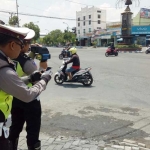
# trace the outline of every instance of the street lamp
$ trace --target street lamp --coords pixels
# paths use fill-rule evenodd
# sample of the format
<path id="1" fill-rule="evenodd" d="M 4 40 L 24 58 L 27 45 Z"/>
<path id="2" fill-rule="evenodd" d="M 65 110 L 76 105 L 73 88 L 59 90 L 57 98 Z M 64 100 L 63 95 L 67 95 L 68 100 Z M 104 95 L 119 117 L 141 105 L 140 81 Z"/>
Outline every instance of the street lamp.
<path id="1" fill-rule="evenodd" d="M 48 29 L 44 29 L 48 31 L 47 35 L 50 31 Z"/>
<path id="2" fill-rule="evenodd" d="M 69 25 L 65 22 L 62 23 L 67 24 L 67 32 L 69 28 Z"/>

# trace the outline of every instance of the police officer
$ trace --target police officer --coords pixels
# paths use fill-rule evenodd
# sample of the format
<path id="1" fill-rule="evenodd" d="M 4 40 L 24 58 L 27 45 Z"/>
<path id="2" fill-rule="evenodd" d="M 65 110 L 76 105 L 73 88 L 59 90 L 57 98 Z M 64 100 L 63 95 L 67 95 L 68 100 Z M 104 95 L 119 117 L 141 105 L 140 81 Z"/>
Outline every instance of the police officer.
<path id="1" fill-rule="evenodd" d="M 37 73 L 33 73 L 32 75 L 24 77 L 23 79 L 19 78 L 15 70 L 15 64 L 10 60 L 18 57 L 23 47 L 23 40 L 27 35 L 29 31 L 29 29 L 25 28 L 16 28 L 8 26 L 2 25 L 0 23 L 0 149 L 3 150 L 9 150 L 10 148 L 10 143 L 8 139 L 8 129 L 5 124 L 6 121 L 10 113 L 12 105 L 12 99 L 13 99 L 12 95 L 20 100 L 24 102 L 30 102 L 34 100 L 39 96 L 41 92 L 45 90 L 46 88 L 47 83 L 50 81 L 51 77 L 51 71 L 46 72 L 41 75 L 41 79 L 36 84 L 29 88 L 24 82 L 26 82 L 30 81 L 34 82 L 34 78 L 36 74 Z"/>
<path id="2" fill-rule="evenodd" d="M 23 128 L 24 123 L 26 122 L 27 140 L 28 149 L 31 150 L 40 150 L 41 144 L 40 146 L 39 136 L 41 121 L 41 105 L 39 100 L 37 100 L 37 99 L 29 103 L 25 103 L 14 97 L 13 99 L 11 115 L 12 115 L 12 124 L 10 128 L 10 132 L 9 139 L 12 143 L 13 147 L 13 150 L 17 150 L 19 135 Z M 16 65 L 16 70 L 19 76 L 21 77 L 25 75 L 29 75 L 33 73 L 33 72 L 37 70 L 37 67 L 34 61 L 29 57 L 25 54 L 29 49 L 30 43 L 31 43 L 31 39 L 35 36 L 35 32 L 33 30 L 29 29 L 29 32 L 23 41 L 24 47 L 21 51 L 20 56 L 19 54 L 18 58 L 14 59 L 14 61 Z M 33 85 L 30 82 L 28 85 L 29 87 Z"/>

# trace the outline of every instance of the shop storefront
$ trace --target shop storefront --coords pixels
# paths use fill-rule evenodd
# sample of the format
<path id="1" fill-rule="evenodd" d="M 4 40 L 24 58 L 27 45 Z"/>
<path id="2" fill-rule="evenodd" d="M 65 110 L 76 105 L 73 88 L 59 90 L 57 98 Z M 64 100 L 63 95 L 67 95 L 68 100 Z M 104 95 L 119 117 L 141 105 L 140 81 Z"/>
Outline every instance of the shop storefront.
<path id="1" fill-rule="evenodd" d="M 150 45 L 150 26 L 132 26 L 131 33 L 133 37 L 133 42 L 134 44 L 138 44 L 144 46 L 148 45 L 149 43 Z"/>

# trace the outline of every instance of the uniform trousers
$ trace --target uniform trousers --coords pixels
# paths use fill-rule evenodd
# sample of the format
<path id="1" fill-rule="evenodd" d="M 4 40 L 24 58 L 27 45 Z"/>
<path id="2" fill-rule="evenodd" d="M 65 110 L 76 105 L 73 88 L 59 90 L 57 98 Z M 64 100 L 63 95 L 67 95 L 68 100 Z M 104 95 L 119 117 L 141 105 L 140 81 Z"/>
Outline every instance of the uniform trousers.
<path id="1" fill-rule="evenodd" d="M 15 98 L 13 99 L 12 108 L 12 112 L 11 110 L 12 118 L 12 124 L 10 128 L 10 131 L 9 140 L 12 141 L 20 137 L 19 136 L 19 135 L 23 128 L 25 121 L 26 123 L 26 127 L 27 137 L 26 135 L 27 140 L 27 144 L 28 146 L 32 146 L 39 142 L 39 136 L 41 124 L 41 105 L 40 101 L 36 100 L 31 101 L 33 102 L 26 103 L 19 100 Z"/>

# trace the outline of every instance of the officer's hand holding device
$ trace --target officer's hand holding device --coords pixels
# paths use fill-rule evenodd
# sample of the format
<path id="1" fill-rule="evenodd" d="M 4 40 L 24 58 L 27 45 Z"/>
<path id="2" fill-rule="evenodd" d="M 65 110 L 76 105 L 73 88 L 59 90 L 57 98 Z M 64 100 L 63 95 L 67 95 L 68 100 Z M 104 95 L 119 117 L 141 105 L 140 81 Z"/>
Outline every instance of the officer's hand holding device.
<path id="1" fill-rule="evenodd" d="M 41 80 L 41 72 L 38 71 L 34 71 L 29 77 L 29 82 L 33 83 Z"/>
<path id="2" fill-rule="evenodd" d="M 51 70 L 51 67 L 48 67 L 44 73 L 42 73 L 41 78 L 42 79 L 47 83 L 49 82 L 53 73 Z"/>
<path id="3" fill-rule="evenodd" d="M 39 61 L 50 59 L 51 57 L 51 56 L 48 49 L 45 47 L 43 47 L 32 45 L 31 44 L 30 51 L 33 52 L 36 56 L 35 55 L 36 59 L 41 60 Z"/>

